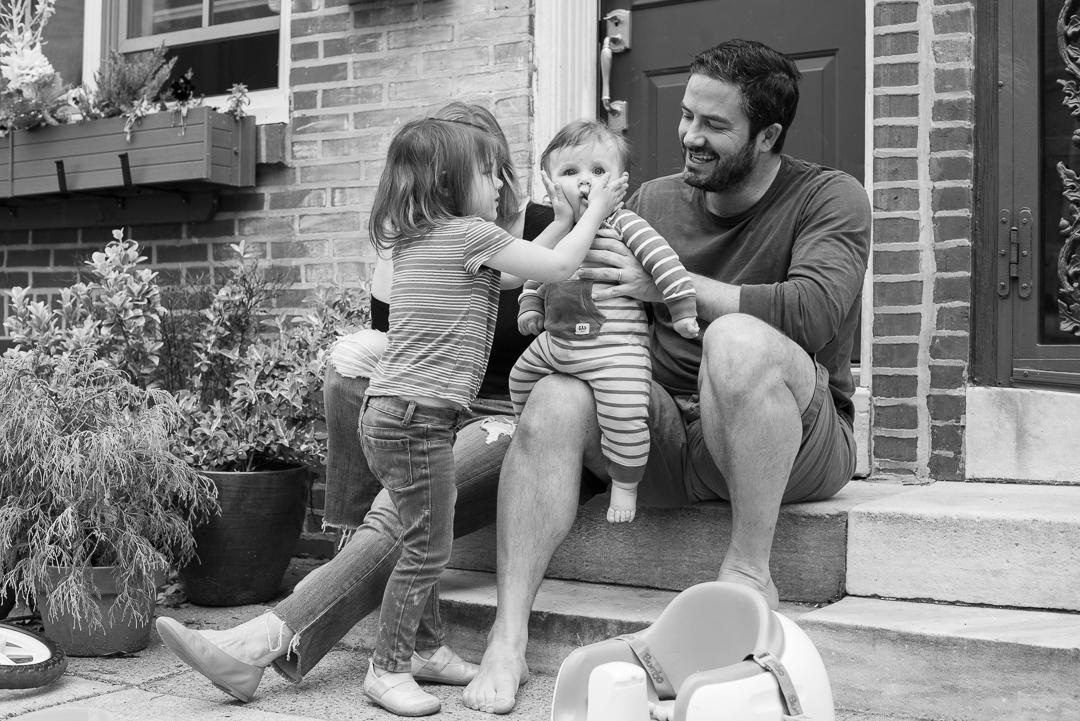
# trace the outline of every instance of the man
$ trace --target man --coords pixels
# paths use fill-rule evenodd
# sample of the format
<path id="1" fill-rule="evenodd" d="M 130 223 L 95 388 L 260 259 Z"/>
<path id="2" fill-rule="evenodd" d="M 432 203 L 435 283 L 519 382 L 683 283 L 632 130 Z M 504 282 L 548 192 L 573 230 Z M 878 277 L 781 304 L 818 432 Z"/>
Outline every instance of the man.
<path id="1" fill-rule="evenodd" d="M 730 544 L 717 578 L 754 587 L 774 609 L 779 601 L 768 564 L 780 503 L 829 498 L 851 479 L 855 463 L 850 355 L 860 308 L 860 294 L 869 248 L 871 213 L 864 189 L 849 175 L 784 156 L 781 149 L 797 108 L 799 73 L 792 62 L 763 44 L 735 39 L 699 54 L 691 64 L 678 132 L 684 151 L 684 172 L 644 184 L 627 205 L 665 236 L 692 275 L 705 332 L 695 341 L 680 338 L 650 277 L 617 244 L 605 243 L 591 255 L 598 267 L 581 270 L 581 277 L 622 282 L 604 293 L 637 297 L 654 303 L 653 348 L 654 377 L 650 414 L 653 442 L 642 491 L 644 502 L 731 501 L 733 517 Z M 552 375 L 539 382 L 525 408 L 503 464 L 498 496 L 498 608 L 478 677 L 463 692 L 466 706 L 494 713 L 508 713 L 528 672 L 524 657 L 530 608 L 551 556 L 567 534 L 576 515 L 582 466 L 605 479 L 593 401 L 587 386 L 568 376 Z"/>

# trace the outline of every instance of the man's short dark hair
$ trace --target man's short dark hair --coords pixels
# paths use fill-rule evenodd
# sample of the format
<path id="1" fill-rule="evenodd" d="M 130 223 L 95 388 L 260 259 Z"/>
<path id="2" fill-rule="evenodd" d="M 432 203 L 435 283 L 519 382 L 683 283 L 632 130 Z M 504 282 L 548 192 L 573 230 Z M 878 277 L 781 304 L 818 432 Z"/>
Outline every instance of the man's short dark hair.
<path id="1" fill-rule="evenodd" d="M 773 147 L 774 153 L 782 152 L 787 132 L 794 119 L 799 99 L 798 83 L 802 74 L 790 59 L 766 45 L 756 41 L 732 39 L 700 53 L 692 61 L 689 69 L 691 74 L 699 74 L 737 86 L 743 98 L 743 109 L 749 119 L 751 139 L 772 123 L 778 123 L 783 127 Z"/>

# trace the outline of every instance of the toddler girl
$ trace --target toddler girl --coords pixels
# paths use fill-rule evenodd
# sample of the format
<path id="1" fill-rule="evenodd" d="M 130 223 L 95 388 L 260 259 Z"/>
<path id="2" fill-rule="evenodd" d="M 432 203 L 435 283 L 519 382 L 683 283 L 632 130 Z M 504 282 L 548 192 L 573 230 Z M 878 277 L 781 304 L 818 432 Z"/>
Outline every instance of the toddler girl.
<path id="1" fill-rule="evenodd" d="M 479 390 L 491 345 L 502 271 L 523 278 L 552 282 L 568 278 L 581 262 L 601 222 L 616 208 L 626 191 L 626 176 L 597 178 L 589 195 L 590 207 L 571 228 L 569 220 L 556 220 L 532 243 L 515 238 L 495 224 L 502 181 L 497 173 L 498 141 L 481 127 L 460 121 L 427 118 L 407 123 L 393 138 L 370 216 L 369 231 L 376 248 L 392 253 L 393 273 L 387 343 L 365 397 L 360 425 L 361 444 L 370 467 L 396 505 L 403 528 L 402 553 L 385 587 L 374 654 L 363 686 L 367 696 L 386 709 L 403 716 L 429 715 L 440 711 L 439 699 L 421 690 L 411 674 L 414 653 L 423 659 L 442 647 L 436 583 L 450 556 L 455 498 L 453 445 L 456 427 Z M 416 631 L 422 619 L 427 633 L 419 640 Z"/>

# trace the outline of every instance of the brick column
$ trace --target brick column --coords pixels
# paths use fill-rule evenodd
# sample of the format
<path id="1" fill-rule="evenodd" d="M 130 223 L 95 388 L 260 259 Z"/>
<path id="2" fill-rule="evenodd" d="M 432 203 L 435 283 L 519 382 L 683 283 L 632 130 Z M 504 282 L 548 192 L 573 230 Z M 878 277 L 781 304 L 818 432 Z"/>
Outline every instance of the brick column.
<path id="1" fill-rule="evenodd" d="M 964 395 L 968 363 L 973 159 L 972 132 L 973 3 L 969 0 L 877 0 L 874 5 L 874 294 L 872 405 L 873 466 L 876 472 L 906 476 L 919 480 L 949 480 L 962 478 Z"/>

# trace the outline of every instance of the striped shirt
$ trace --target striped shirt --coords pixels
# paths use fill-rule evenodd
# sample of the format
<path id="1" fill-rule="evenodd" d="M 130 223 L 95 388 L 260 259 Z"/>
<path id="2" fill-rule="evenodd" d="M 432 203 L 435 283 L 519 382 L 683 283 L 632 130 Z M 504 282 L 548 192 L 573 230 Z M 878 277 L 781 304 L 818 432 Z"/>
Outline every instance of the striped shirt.
<path id="1" fill-rule="evenodd" d="M 485 372 L 497 315 L 501 273 L 483 265 L 516 239 L 494 224 L 475 217 L 447 219 L 424 238 L 398 241 L 393 248 L 393 277 L 387 345 L 367 392 L 369 396 L 422 396 L 441 398 L 466 408 L 476 397 Z"/>
<path id="2" fill-rule="evenodd" d="M 600 228 L 611 228 L 620 233 L 623 241 L 643 267 L 652 277 L 656 286 L 663 295 L 673 320 L 697 316 L 696 293 L 690 276 L 674 251 L 663 237 L 647 222 L 635 213 L 624 208 L 616 211 L 605 220 Z M 526 281 L 519 299 L 520 309 L 519 314 L 528 311 L 543 312 L 543 302 L 539 294 L 540 282 Z"/>

